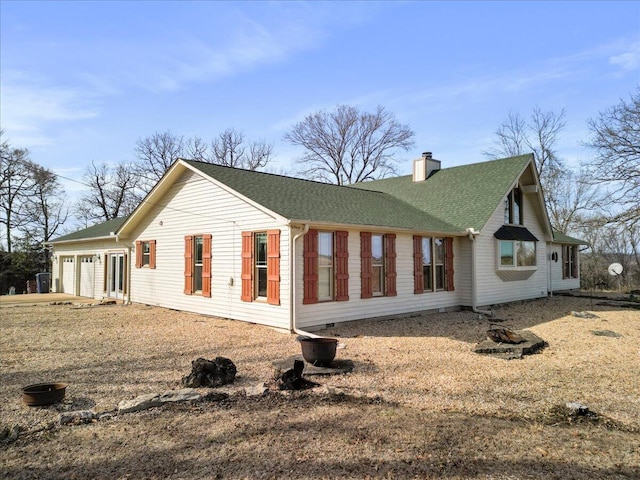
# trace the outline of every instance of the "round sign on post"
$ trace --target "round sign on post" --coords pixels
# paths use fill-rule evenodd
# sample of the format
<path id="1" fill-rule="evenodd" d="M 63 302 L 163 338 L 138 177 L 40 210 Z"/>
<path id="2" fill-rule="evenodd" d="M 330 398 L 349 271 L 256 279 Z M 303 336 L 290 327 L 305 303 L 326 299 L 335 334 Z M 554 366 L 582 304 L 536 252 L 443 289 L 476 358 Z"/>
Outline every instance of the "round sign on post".
<path id="1" fill-rule="evenodd" d="M 613 263 L 609 265 L 608 269 L 608 273 L 613 276 L 617 278 L 618 288 L 618 293 L 622 292 L 621 291 L 620 274 L 621 274 L 623 270 L 623 266 L 619 263 Z"/>

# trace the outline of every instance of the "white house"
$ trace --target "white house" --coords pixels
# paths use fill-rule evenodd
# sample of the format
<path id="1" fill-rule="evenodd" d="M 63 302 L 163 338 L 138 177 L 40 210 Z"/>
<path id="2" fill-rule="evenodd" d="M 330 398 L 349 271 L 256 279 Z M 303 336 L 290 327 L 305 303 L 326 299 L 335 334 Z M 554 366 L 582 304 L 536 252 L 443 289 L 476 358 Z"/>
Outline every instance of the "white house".
<path id="1" fill-rule="evenodd" d="M 341 186 L 185 160 L 176 161 L 136 210 L 127 219 L 117 219 L 53 240 L 53 290 L 99 299 L 113 298 L 263 324 L 288 330 L 311 329 L 351 320 L 428 311 L 444 311 L 464 307 L 477 308 L 500 303 L 546 296 L 549 292 L 579 288 L 579 240 L 552 233 L 532 155 L 527 155 L 443 169 L 429 152 L 414 161 L 413 175 Z"/>

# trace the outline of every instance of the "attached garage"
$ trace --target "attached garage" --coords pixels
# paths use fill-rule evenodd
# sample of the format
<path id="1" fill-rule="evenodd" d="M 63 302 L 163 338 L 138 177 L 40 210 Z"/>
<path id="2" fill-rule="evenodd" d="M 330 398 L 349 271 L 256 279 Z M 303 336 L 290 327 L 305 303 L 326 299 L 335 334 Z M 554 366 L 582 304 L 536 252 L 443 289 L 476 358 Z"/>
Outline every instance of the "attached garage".
<path id="1" fill-rule="evenodd" d="M 62 265 L 61 268 L 61 279 L 60 292 L 75 295 L 75 264 L 73 256 L 66 256 L 61 258 Z"/>
<path id="2" fill-rule="evenodd" d="M 79 256 L 80 276 L 79 278 L 80 282 L 79 295 L 83 297 L 94 298 L 94 280 L 95 276 L 94 261 L 94 256 Z"/>

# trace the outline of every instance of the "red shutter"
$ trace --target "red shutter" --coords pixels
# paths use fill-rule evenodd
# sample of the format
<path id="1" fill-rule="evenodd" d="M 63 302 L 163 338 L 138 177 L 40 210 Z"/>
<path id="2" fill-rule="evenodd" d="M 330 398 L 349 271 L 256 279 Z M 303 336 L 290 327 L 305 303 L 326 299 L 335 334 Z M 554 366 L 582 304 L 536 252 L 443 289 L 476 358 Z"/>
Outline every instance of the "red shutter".
<path id="1" fill-rule="evenodd" d="M 361 298 L 370 298 L 373 296 L 372 291 L 372 257 L 371 234 L 370 232 L 360 232 L 361 242 L 361 250 L 360 254 L 361 258 Z"/>
<path id="2" fill-rule="evenodd" d="M 152 240 L 148 243 L 150 243 L 150 255 L 149 268 L 151 269 L 155 269 L 156 267 L 156 240 Z"/>
<path id="3" fill-rule="evenodd" d="M 311 229 L 304 235 L 304 273 L 303 277 L 304 285 L 304 291 L 303 304 L 312 304 L 318 302 L 318 230 Z"/>
<path id="4" fill-rule="evenodd" d="M 193 291 L 193 236 L 185 236 L 185 251 L 184 256 L 185 260 L 184 279 L 184 294 L 191 295 Z"/>
<path id="5" fill-rule="evenodd" d="M 454 291 L 454 271 L 453 256 L 454 258 L 453 249 L 453 238 L 451 237 L 444 238 L 445 258 L 445 290 L 450 291 Z"/>
<path id="6" fill-rule="evenodd" d="M 397 296 L 396 281 L 397 276 L 396 265 L 396 234 L 386 234 L 384 240 L 385 272 L 385 296 Z"/>
<path id="7" fill-rule="evenodd" d="M 272 305 L 280 305 L 280 230 L 271 230 L 267 232 L 267 302 Z"/>
<path id="8" fill-rule="evenodd" d="M 251 302 L 253 299 L 253 232 L 242 232 L 241 272 L 241 300 L 247 302 Z"/>
<path id="9" fill-rule="evenodd" d="M 418 294 L 424 292 L 424 284 L 423 263 L 422 240 L 422 236 L 414 235 L 413 238 L 414 270 L 414 293 Z"/>
<path id="10" fill-rule="evenodd" d="M 109 263 L 108 265 L 109 258 L 108 254 L 104 254 L 104 261 L 103 266 L 104 264 L 103 273 L 103 292 L 105 293 L 107 292 L 108 280 L 108 271 Z"/>
<path id="11" fill-rule="evenodd" d="M 203 237 L 203 254 L 202 277 L 202 295 L 205 297 L 211 297 L 211 288 L 212 266 L 212 234 L 204 234 Z"/>
<path id="12" fill-rule="evenodd" d="M 349 290 L 348 281 L 349 277 L 348 262 L 349 255 L 348 250 L 348 231 L 336 231 L 335 235 L 336 241 L 336 301 L 349 301 Z"/>
<path id="13" fill-rule="evenodd" d="M 140 268 L 142 267 L 143 257 L 143 246 L 142 248 L 143 242 L 141 241 L 136 241 L 135 244 L 136 259 L 135 266 L 136 268 Z"/>

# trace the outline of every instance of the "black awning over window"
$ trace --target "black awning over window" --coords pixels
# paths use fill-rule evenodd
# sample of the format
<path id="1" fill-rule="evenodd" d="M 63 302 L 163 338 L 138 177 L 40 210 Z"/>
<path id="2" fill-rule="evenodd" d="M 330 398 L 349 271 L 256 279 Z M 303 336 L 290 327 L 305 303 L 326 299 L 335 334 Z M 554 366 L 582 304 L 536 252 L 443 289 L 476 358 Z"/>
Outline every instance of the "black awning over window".
<path id="1" fill-rule="evenodd" d="M 524 227 L 517 226 L 513 226 L 503 225 L 499 230 L 494 233 L 494 237 L 500 240 L 509 240 L 530 241 L 537 242 L 538 240 L 529 230 Z"/>

